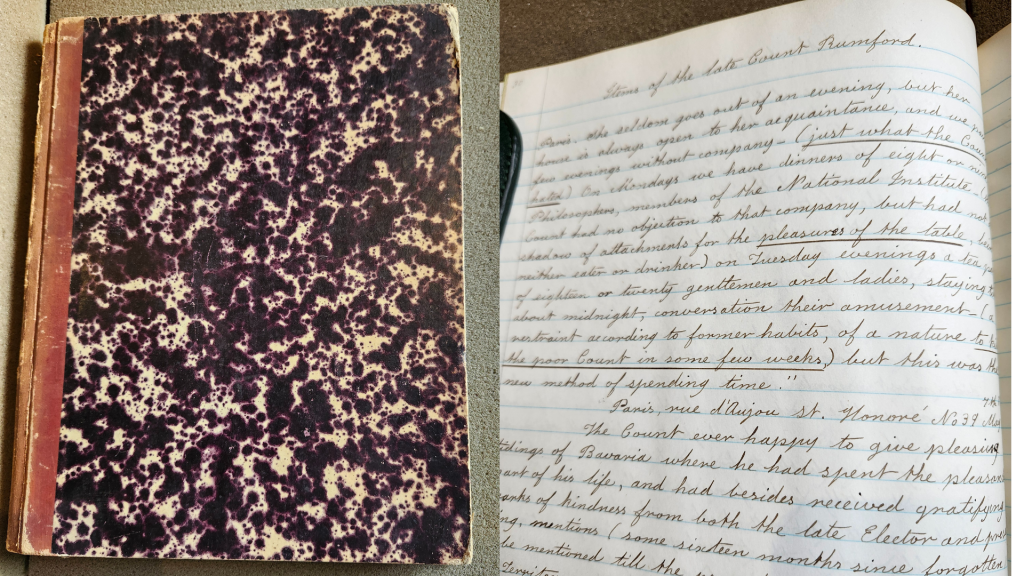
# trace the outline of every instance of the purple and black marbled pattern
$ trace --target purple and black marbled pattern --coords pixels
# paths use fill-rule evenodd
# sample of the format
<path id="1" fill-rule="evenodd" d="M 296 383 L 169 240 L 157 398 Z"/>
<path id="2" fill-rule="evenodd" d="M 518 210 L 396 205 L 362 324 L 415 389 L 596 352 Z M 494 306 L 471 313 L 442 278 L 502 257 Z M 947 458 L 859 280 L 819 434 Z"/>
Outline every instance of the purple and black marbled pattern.
<path id="1" fill-rule="evenodd" d="M 53 546 L 56 554 L 403 562 L 461 562 L 469 547 L 469 496 L 463 326 L 460 105 L 457 52 L 445 7 L 412 7 L 87 19 L 85 27 L 71 291 Z"/>

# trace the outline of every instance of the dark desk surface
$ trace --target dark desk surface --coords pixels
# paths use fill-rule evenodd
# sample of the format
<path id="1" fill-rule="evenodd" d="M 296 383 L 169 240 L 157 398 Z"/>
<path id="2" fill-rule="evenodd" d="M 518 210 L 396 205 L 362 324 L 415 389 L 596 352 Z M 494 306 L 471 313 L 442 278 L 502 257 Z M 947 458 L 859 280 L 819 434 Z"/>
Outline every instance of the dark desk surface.
<path id="1" fill-rule="evenodd" d="M 500 70 L 502 77 L 509 73 L 557 63 L 654 38 L 689 28 L 789 3 L 793 0 L 590 0 L 502 0 L 500 11 Z M 974 18 L 979 44 L 1010 23 L 1010 0 L 951 0 Z"/>

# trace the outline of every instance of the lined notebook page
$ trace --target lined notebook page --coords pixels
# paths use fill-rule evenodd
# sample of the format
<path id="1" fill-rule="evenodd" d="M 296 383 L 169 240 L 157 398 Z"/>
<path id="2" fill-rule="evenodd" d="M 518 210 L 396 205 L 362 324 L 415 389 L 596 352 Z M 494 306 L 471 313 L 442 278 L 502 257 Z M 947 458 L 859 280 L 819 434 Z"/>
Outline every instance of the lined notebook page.
<path id="1" fill-rule="evenodd" d="M 988 182 L 991 192 L 989 198 L 991 221 L 997 333 L 997 344 L 1000 357 L 1000 398 L 1004 425 L 1003 440 L 1006 507 L 1009 512 L 1011 504 L 1010 462 L 1011 458 L 1010 426 L 1011 394 L 1011 333 L 1010 329 L 1011 279 L 1011 198 L 1010 185 L 1011 135 L 1010 130 L 1011 108 L 1011 92 L 1010 71 L 1011 56 L 1010 25 L 979 46 L 978 55 L 984 120 L 986 135 Z M 1010 550 L 1010 519 L 1007 515 L 1007 549 Z"/>
<path id="2" fill-rule="evenodd" d="M 973 26 L 965 14 L 947 2 L 820 2 L 791 5 L 568 63 L 507 77 L 503 108 L 517 120 L 525 140 L 524 167 L 502 249 L 501 499 L 502 572 L 511 574 L 809 574 L 822 570 L 897 574 L 1003 573 L 1007 571 L 996 319 L 982 101 Z"/>

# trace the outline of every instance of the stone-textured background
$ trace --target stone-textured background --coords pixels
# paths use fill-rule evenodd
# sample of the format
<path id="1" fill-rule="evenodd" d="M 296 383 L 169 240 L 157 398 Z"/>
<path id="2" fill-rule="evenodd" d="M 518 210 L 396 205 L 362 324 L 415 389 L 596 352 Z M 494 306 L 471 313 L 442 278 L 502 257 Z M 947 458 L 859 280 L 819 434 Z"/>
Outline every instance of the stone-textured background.
<path id="1" fill-rule="evenodd" d="M 789 3 L 794 0 L 668 0 L 501 0 L 501 75 L 556 63 L 662 36 L 682 30 Z M 950 0 L 971 15 L 975 22 L 978 45 L 1010 23 L 1010 0 Z"/>
<path id="2" fill-rule="evenodd" d="M 447 0 L 459 9 L 462 61 L 464 146 L 463 151 L 467 346 L 474 554 L 470 566 L 411 566 L 212 561 L 111 559 L 69 559 L 30 557 L 0 552 L 0 575 L 93 576 L 163 575 L 286 576 L 333 574 L 415 574 L 443 576 L 490 575 L 498 573 L 498 269 L 497 170 L 498 0 Z M 0 534 L 6 534 L 12 456 L 13 412 L 21 312 L 42 33 L 47 17 L 47 0 L 0 0 L 0 133 L 0 527 Z M 50 0 L 48 20 L 77 16 L 107 16 L 165 13 L 245 11 L 408 3 L 402 0 Z"/>

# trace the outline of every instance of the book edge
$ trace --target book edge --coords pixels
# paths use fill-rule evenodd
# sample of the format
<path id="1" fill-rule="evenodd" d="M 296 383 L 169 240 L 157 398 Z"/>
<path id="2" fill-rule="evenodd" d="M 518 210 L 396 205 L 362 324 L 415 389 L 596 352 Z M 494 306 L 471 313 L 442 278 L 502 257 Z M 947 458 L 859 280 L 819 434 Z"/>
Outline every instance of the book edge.
<path id="1" fill-rule="evenodd" d="M 27 467 L 26 453 L 29 436 L 28 418 L 31 402 L 33 363 L 37 314 L 41 250 L 42 222 L 49 158 L 49 144 L 52 128 L 52 112 L 57 23 L 45 25 L 44 31 L 35 141 L 32 195 L 29 220 L 29 233 L 26 255 L 22 327 L 18 369 L 15 417 L 15 443 L 13 453 L 12 486 L 10 498 L 7 543 L 7 551 L 23 553 L 23 524 Z"/>
<path id="2" fill-rule="evenodd" d="M 419 6 L 436 10 L 447 22 L 451 36 L 452 48 L 452 62 L 459 99 L 459 132 L 460 136 L 459 173 L 459 205 L 465 215 L 464 175 L 463 157 L 461 151 L 464 141 L 463 93 L 462 88 L 460 31 L 458 9 L 454 4 L 443 3 L 432 5 L 421 5 Z M 438 563 L 442 565 L 467 565 L 472 563 L 473 553 L 473 512 L 472 481 L 471 479 L 469 494 L 468 544 L 463 555 Z M 465 320 L 465 220 L 463 216 L 460 234 L 463 244 L 460 256 L 463 281 L 463 294 L 460 306 Z M 468 371 L 467 373 L 465 397 L 468 423 L 470 416 L 470 397 L 468 387 Z M 465 322 L 462 324 L 462 346 L 465 351 L 467 336 Z M 467 469 L 471 474 L 472 451 L 470 449 L 466 461 Z M 463 352 L 463 363 L 467 361 Z"/>
<path id="3" fill-rule="evenodd" d="M 46 160 L 37 159 L 40 172 L 33 186 L 33 206 L 36 210 L 32 223 L 37 225 L 32 234 L 34 245 L 27 257 L 32 259 L 26 270 L 27 297 L 33 301 L 23 322 L 22 356 L 19 360 L 19 409 L 21 437 L 15 439 L 21 445 L 15 459 L 22 481 L 12 485 L 12 499 L 19 499 L 13 520 L 18 527 L 8 536 L 18 553 L 50 556 L 63 388 L 63 359 L 66 342 L 67 304 L 70 285 L 70 257 L 78 136 L 78 116 L 84 18 L 62 19 L 47 29 L 52 35 L 52 87 L 46 112 L 50 125 L 41 124 L 47 148 Z"/>
<path id="4" fill-rule="evenodd" d="M 465 352 L 467 337 L 467 329 L 465 323 L 466 312 L 465 299 L 465 206 L 464 165 L 461 150 L 464 144 L 465 133 L 464 128 L 460 33 L 458 11 L 455 5 L 445 3 L 438 6 L 448 23 L 452 38 L 453 52 L 453 67 L 458 88 L 460 149 L 459 160 L 459 184 L 460 206 L 463 214 L 460 236 L 462 240 L 463 248 L 460 255 L 463 286 L 461 307 L 463 315 L 462 338 L 462 345 Z M 469 533 L 467 547 L 462 557 L 453 560 L 452 565 L 466 565 L 471 564 L 473 556 L 473 521 L 474 517 L 472 491 L 472 449 L 467 452 L 466 465 L 470 476 L 469 497 L 468 501 L 469 509 L 469 519 L 467 528 Z M 468 367 L 467 365 L 465 396 L 468 433 L 468 422 L 471 416 L 470 411 L 470 396 L 468 386 Z M 463 361 L 466 365 L 466 357 L 464 352 Z"/>

